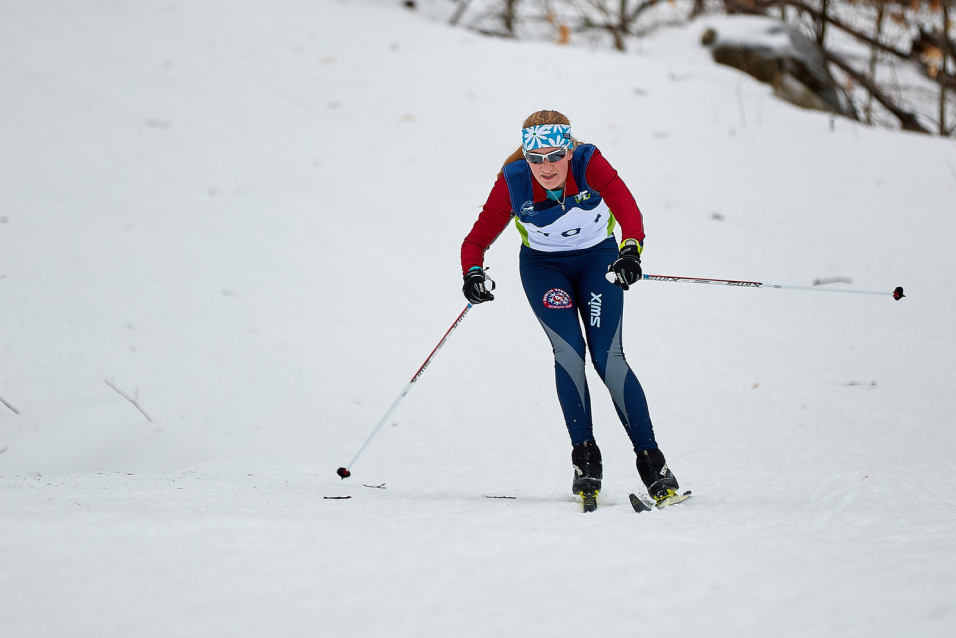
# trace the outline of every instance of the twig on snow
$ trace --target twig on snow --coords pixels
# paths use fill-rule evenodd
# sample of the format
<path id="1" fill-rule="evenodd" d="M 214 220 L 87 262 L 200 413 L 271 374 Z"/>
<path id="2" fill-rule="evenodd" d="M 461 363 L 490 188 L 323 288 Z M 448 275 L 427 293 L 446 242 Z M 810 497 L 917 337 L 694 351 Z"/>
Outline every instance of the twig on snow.
<path id="1" fill-rule="evenodd" d="M 136 398 L 132 398 L 125 393 L 114 385 L 110 380 L 103 380 L 107 385 L 127 400 L 142 413 L 147 420 L 151 423 L 154 421 L 151 418 L 143 409 L 137 402 Z M 137 390 L 137 397 L 138 395 L 138 388 Z"/>
<path id="2" fill-rule="evenodd" d="M 0 402 L 12 411 L 17 415 L 21 414 L 18 410 L 5 400 L 1 397 L 0 398 Z"/>
<path id="3" fill-rule="evenodd" d="M 840 276 L 824 278 L 819 278 L 815 279 L 812 283 L 813 286 L 818 286 L 825 285 L 833 283 L 845 283 L 849 284 L 852 283 L 852 279 L 848 277 Z"/>

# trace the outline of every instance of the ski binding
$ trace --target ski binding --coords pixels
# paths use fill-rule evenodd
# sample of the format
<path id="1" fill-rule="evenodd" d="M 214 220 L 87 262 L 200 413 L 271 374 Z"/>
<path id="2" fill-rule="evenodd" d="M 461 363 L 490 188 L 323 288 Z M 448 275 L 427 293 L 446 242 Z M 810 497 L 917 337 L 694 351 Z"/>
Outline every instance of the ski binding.
<path id="1" fill-rule="evenodd" d="M 681 494 L 675 493 L 656 502 L 653 506 L 648 504 L 634 494 L 630 494 L 629 497 L 633 509 L 638 513 L 649 511 L 653 508 L 659 509 L 683 502 L 691 497 L 692 493 L 688 490 Z"/>
<path id="2" fill-rule="evenodd" d="M 594 512 L 597 508 L 596 497 L 599 491 L 595 490 L 583 490 L 578 493 L 582 497 L 583 507 L 583 512 L 585 513 Z"/>

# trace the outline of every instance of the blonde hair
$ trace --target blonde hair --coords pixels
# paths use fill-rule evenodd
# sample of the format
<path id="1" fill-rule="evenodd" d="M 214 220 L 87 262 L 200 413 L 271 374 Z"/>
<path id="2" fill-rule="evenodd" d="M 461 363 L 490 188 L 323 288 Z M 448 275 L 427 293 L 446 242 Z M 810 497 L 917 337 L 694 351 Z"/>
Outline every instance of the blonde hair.
<path id="1" fill-rule="evenodd" d="M 542 110 L 531 114 L 527 117 L 522 126 L 522 129 L 534 126 L 552 124 L 571 125 L 568 117 L 557 111 L 547 110 Z M 500 177 L 503 173 L 503 167 L 513 162 L 524 158 L 524 151 L 523 146 L 519 146 L 505 161 L 502 168 L 498 175 Z M 572 137 L 572 148 L 578 146 L 580 142 Z"/>

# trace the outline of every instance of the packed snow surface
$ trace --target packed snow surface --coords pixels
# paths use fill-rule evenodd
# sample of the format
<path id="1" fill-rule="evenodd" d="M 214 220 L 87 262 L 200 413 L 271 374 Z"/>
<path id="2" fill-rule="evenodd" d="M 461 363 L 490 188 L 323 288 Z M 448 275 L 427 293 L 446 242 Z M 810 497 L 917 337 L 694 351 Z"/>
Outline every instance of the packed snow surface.
<path id="1" fill-rule="evenodd" d="M 387 0 L 0 2 L 0 419 L 0 633 L 4 638 L 224 636 L 529 636 L 951 636 L 956 628 L 956 451 L 954 372 L 956 143 L 875 129 L 782 103 L 753 79 L 713 63 L 698 40 L 715 17 L 660 31 L 626 53 L 485 38 Z M 543 107 L 569 114 L 577 137 L 598 145 L 635 194 L 646 223 L 645 272 L 773 283 L 886 292 L 866 295 L 643 282 L 626 294 L 624 349 L 648 396 L 659 443 L 691 501 L 667 510 L 635 515 L 626 495 L 641 488 L 626 436 L 597 377 L 590 387 L 606 474 L 598 512 L 584 516 L 571 493 L 570 447 L 554 391 L 550 344 L 527 305 L 517 274 L 518 233 L 509 227 L 486 256 L 498 298 L 472 309 L 343 482 L 337 477 L 463 308 L 458 251 L 528 113 Z M 897 303 L 888 294 L 900 284 L 908 297 Z"/>

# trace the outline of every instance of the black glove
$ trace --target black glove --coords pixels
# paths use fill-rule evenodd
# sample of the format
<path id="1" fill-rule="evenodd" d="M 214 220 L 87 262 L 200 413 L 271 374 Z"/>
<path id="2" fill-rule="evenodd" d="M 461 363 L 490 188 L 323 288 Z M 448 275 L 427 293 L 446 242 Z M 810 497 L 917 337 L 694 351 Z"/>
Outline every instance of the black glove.
<path id="1" fill-rule="evenodd" d="M 494 283 L 490 278 L 486 278 L 486 274 L 482 269 L 475 267 L 470 270 L 464 277 L 463 293 L 467 300 L 473 304 L 479 304 L 488 301 L 494 300 L 494 296 L 491 291 L 494 290 Z"/>
<path id="2" fill-rule="evenodd" d="M 616 276 L 614 282 L 624 290 L 628 290 L 630 286 L 641 280 L 642 276 L 642 271 L 640 259 L 640 247 L 636 240 L 628 239 L 623 244 L 620 250 L 618 259 L 609 267 L 609 272 L 613 272 Z"/>

